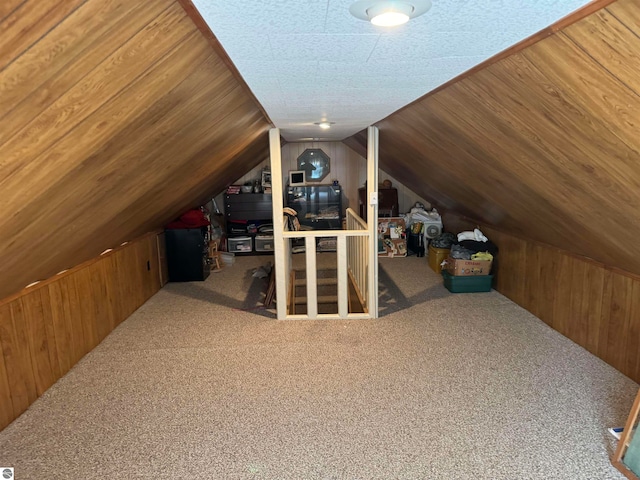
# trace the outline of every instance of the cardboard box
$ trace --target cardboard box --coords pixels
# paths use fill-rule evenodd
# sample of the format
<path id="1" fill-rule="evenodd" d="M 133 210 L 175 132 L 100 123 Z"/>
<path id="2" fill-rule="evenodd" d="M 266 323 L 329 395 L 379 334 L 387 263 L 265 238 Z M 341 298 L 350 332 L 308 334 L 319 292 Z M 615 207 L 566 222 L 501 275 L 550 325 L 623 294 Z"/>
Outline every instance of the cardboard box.
<path id="1" fill-rule="evenodd" d="M 492 260 L 468 260 L 456 259 L 449 257 L 446 261 L 446 269 L 450 275 L 457 276 L 469 276 L 490 275 L 492 264 Z"/>
<path id="2" fill-rule="evenodd" d="M 386 217 L 378 219 L 378 256 L 396 257 L 397 256 L 406 257 L 407 252 L 406 229 L 404 219 L 400 217 Z"/>
<path id="3" fill-rule="evenodd" d="M 449 255 L 451 249 L 437 248 L 430 245 L 428 249 L 428 261 L 429 265 L 433 271 L 440 274 L 442 269 L 441 264 Z"/>

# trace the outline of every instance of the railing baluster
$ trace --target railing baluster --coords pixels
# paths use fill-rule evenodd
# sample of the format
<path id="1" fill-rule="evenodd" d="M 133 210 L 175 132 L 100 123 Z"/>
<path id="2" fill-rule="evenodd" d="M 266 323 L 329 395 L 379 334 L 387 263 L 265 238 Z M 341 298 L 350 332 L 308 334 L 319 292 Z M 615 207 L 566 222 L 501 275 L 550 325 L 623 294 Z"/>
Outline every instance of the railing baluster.
<path id="1" fill-rule="evenodd" d="M 307 315 L 293 314 L 291 318 L 307 319 L 330 318 L 370 318 L 368 305 L 369 293 L 367 289 L 369 259 L 365 257 L 369 248 L 368 240 L 369 234 L 367 224 L 351 209 L 347 209 L 346 223 L 347 231 L 308 231 L 284 232 L 283 236 L 286 244 L 284 252 L 289 254 L 289 262 L 284 261 L 284 266 L 288 271 L 292 266 L 290 252 L 290 242 L 292 238 L 305 238 L 305 252 L 307 287 Z M 338 312 L 334 314 L 318 314 L 318 289 L 316 257 L 317 252 L 316 243 L 318 237 L 332 237 L 336 239 L 337 247 L 338 293 Z M 349 313 L 349 272 L 356 288 L 364 304 L 365 313 Z"/>
<path id="2" fill-rule="evenodd" d="M 338 312 L 341 317 L 346 317 L 348 313 L 348 289 L 347 272 L 346 237 L 342 236 L 337 238 L 337 252 L 338 300 Z"/>
<path id="3" fill-rule="evenodd" d="M 305 242 L 306 267 L 307 291 L 307 314 L 309 318 L 314 319 L 318 316 L 317 289 L 316 253 L 316 237 L 306 237 Z"/>

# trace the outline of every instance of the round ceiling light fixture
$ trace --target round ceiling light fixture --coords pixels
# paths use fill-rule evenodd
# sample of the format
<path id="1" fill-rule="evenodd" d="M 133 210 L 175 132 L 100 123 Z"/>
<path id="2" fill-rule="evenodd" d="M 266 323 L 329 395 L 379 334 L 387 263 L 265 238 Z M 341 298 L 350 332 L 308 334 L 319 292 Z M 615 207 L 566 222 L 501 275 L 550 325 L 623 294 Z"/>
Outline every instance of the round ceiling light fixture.
<path id="1" fill-rule="evenodd" d="M 431 0 L 358 0 L 350 6 L 350 13 L 360 19 L 368 21 L 377 26 L 393 27 L 406 23 L 409 19 L 414 18 L 425 13 L 431 8 L 432 4 Z"/>
<path id="2" fill-rule="evenodd" d="M 327 129 L 331 128 L 331 124 L 332 125 L 336 122 L 332 122 L 324 121 L 322 122 L 317 122 L 314 124 L 318 126 L 322 129 Z"/>

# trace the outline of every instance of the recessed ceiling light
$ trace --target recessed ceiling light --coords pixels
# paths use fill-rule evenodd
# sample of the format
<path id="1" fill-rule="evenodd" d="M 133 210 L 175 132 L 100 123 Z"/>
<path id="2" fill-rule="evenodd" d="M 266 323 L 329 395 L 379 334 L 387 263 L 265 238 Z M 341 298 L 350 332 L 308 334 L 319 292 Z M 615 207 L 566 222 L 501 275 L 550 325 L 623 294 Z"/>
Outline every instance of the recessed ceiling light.
<path id="1" fill-rule="evenodd" d="M 316 122 L 315 125 L 317 125 L 322 129 L 329 129 L 334 123 L 335 122 L 330 122 L 324 121 L 322 122 Z"/>
<path id="2" fill-rule="evenodd" d="M 373 24 L 379 26 L 397 26 L 406 23 L 409 19 L 414 18 L 428 11 L 432 5 L 431 0 L 359 0 L 351 5 L 350 10 L 351 14 L 360 19 L 369 21 Z"/>

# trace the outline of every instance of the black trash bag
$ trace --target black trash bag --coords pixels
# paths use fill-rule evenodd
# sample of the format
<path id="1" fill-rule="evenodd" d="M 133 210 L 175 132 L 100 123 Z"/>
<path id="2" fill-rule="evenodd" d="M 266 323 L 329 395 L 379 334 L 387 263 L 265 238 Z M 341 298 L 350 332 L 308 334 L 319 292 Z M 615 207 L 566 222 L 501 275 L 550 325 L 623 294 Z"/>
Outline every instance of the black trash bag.
<path id="1" fill-rule="evenodd" d="M 498 247 L 494 243 L 489 240 L 486 242 L 477 241 L 473 240 L 464 240 L 456 243 L 469 250 L 473 253 L 483 252 L 487 252 L 491 253 L 495 257 L 498 253 Z"/>
<path id="2" fill-rule="evenodd" d="M 451 247 L 450 257 L 452 258 L 464 260 L 471 260 L 472 253 L 477 253 L 472 251 L 459 245 L 453 244 Z"/>
<path id="3" fill-rule="evenodd" d="M 456 242 L 457 238 L 454 234 L 448 232 L 444 232 L 431 240 L 431 246 L 437 248 L 450 249 L 452 244 Z"/>

